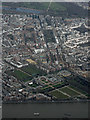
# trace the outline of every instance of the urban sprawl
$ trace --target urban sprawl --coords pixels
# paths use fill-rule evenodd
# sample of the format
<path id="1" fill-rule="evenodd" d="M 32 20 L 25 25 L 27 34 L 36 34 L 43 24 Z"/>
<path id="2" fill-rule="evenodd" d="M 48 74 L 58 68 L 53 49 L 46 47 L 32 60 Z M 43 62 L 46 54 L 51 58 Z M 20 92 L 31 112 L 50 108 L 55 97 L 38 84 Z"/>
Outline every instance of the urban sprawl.
<path id="1" fill-rule="evenodd" d="M 34 101 L 69 101 L 69 100 L 73 101 L 88 100 L 88 75 L 89 65 L 88 67 L 90 57 L 89 50 L 89 39 L 90 37 L 88 33 L 89 28 L 87 24 L 88 24 L 88 18 L 65 18 L 48 15 L 28 14 L 30 15 L 14 14 L 3 14 L 2 17 L 2 61 L 1 65 L 3 70 L 2 73 L 2 79 L 3 77 L 2 84 L 3 87 L 2 92 L 2 98 L 4 102 L 13 101 L 17 102 Z"/>

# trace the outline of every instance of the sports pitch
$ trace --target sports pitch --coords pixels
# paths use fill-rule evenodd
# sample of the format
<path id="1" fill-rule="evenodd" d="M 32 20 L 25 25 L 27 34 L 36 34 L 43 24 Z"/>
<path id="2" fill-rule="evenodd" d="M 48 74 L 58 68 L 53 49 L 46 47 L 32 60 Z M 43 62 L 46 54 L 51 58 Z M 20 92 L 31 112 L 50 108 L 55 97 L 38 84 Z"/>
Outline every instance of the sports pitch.
<path id="1" fill-rule="evenodd" d="M 54 90 L 56 91 L 49 92 L 49 94 L 56 98 L 61 99 L 67 99 L 68 97 L 69 96 L 65 95 L 59 91 L 58 90 Z"/>
<path id="2" fill-rule="evenodd" d="M 71 96 L 72 97 L 80 95 L 80 93 L 79 92 L 75 90 L 70 87 L 67 86 L 67 87 L 60 88 L 59 90 Z"/>

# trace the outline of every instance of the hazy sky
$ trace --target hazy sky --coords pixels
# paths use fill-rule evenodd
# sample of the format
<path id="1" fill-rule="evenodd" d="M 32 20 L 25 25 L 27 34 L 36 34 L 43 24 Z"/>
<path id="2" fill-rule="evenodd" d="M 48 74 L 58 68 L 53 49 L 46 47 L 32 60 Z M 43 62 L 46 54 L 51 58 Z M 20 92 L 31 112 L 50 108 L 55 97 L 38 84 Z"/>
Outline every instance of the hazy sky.
<path id="1" fill-rule="evenodd" d="M 5 2 L 51 2 L 49 1 L 56 2 L 65 2 L 63 1 L 68 2 L 89 2 L 89 0 L 0 0 L 0 1 Z"/>

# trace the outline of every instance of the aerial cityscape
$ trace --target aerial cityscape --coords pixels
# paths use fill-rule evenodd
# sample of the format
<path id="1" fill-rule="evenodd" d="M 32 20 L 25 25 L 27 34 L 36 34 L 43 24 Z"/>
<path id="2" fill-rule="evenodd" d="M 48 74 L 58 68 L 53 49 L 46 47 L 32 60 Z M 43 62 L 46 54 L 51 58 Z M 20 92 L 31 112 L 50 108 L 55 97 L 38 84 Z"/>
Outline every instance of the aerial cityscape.
<path id="1" fill-rule="evenodd" d="M 55 3 L 51 4 L 54 10 L 53 11 L 47 3 L 43 3 L 44 7 L 41 5 L 37 7 L 35 3 L 31 4 L 23 4 L 25 3 L 19 4 L 20 3 L 13 4 L 3 3 L 2 8 L 3 11 L 2 18 L 2 63 L 0 63 L 2 66 L 2 98 L 3 102 L 9 103 L 18 102 L 49 102 L 72 101 L 89 101 L 89 97 L 88 90 L 90 83 L 89 79 L 90 67 L 89 69 L 90 63 L 89 64 L 90 56 L 90 41 L 89 43 L 90 36 L 89 32 L 90 30 L 88 16 L 83 12 L 82 16 L 78 11 L 78 14 L 74 13 L 73 9 L 71 14 L 67 7 L 66 9 L 64 3 L 60 4 L 62 9 L 59 16 L 59 5 Z M 87 11 L 88 7 L 86 3 L 74 3 L 73 6 L 77 6 L 77 12 L 79 8 L 83 11 Z M 68 9 L 68 14 L 63 10 Z M 27 6 L 31 5 L 30 8 Z M 64 17 L 62 14 L 65 13 Z"/>

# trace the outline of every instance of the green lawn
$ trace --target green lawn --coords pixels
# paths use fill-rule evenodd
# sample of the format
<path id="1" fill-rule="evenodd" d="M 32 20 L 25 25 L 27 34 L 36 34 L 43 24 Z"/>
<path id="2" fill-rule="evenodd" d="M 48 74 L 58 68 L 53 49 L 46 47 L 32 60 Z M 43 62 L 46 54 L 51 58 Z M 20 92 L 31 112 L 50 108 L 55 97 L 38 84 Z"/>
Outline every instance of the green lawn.
<path id="1" fill-rule="evenodd" d="M 23 67 L 20 69 L 22 70 L 33 76 L 38 75 L 36 74 L 41 75 L 45 75 L 46 74 L 45 71 L 42 70 L 38 68 L 34 65 L 30 64 L 30 65 Z"/>
<path id="2" fill-rule="evenodd" d="M 54 42 L 55 44 L 56 41 L 52 30 L 44 30 L 44 33 L 43 31 L 46 43 L 50 42 Z"/>
<path id="3" fill-rule="evenodd" d="M 66 8 L 64 6 L 54 2 L 55 3 L 51 3 L 50 10 L 57 11 L 66 11 Z"/>
<path id="4" fill-rule="evenodd" d="M 32 79 L 33 78 L 19 70 L 15 69 L 14 71 L 7 71 L 7 74 L 15 77 L 19 80 L 21 80 L 25 82 L 28 81 Z"/>
<path id="5" fill-rule="evenodd" d="M 41 89 L 41 91 L 46 92 L 47 92 L 53 88 L 51 87 L 45 87 Z"/>
<path id="6" fill-rule="evenodd" d="M 55 85 L 52 86 L 56 88 L 61 86 L 65 83 L 62 82 L 60 83 L 59 83 Z"/>
<path id="7" fill-rule="evenodd" d="M 69 87 L 81 93 L 82 94 L 87 95 L 88 93 L 87 94 L 84 90 L 83 92 L 82 90 L 70 85 Z"/>
<path id="8" fill-rule="evenodd" d="M 68 87 L 63 87 L 65 88 L 61 88 L 60 90 L 66 93 L 71 96 L 75 96 L 80 95 L 80 94 L 72 90 Z"/>
<path id="9" fill-rule="evenodd" d="M 70 3 L 68 2 L 51 2 L 51 5 L 50 2 L 20 2 L 16 3 L 12 2 L 8 3 L 9 2 L 3 2 L 2 6 L 11 6 L 9 7 L 13 8 L 17 9 L 15 8 L 23 7 L 33 9 L 44 11 L 44 13 L 42 14 L 46 14 L 55 16 L 68 17 L 66 18 L 70 17 L 74 17 L 72 16 L 78 17 L 82 17 L 80 18 L 85 17 L 86 17 L 88 12 L 86 9 L 84 9 L 81 7 L 71 2 Z M 3 10 L 3 13 L 10 13 L 14 14 L 11 10 L 7 11 L 9 10 Z M 49 10 L 47 13 L 46 9 L 47 11 L 48 5 L 49 6 Z M 50 3 L 50 7 L 49 5 Z"/>
<path id="10" fill-rule="evenodd" d="M 14 3 L 8 4 L 9 3 L 5 4 L 4 2 L 4 5 L 6 5 L 14 7 L 24 7 L 32 9 L 43 10 L 47 10 L 48 6 L 49 6 L 50 2 L 20 2 L 17 4 L 18 3 Z M 62 11 L 67 9 L 62 5 L 59 3 L 54 3 L 56 2 L 52 3 L 51 2 L 50 10 L 57 11 L 58 9 L 58 11 L 62 10 Z"/>
<path id="11" fill-rule="evenodd" d="M 69 97 L 56 90 L 49 93 L 49 94 L 56 97 L 56 98 L 61 99 L 65 99 Z"/>

